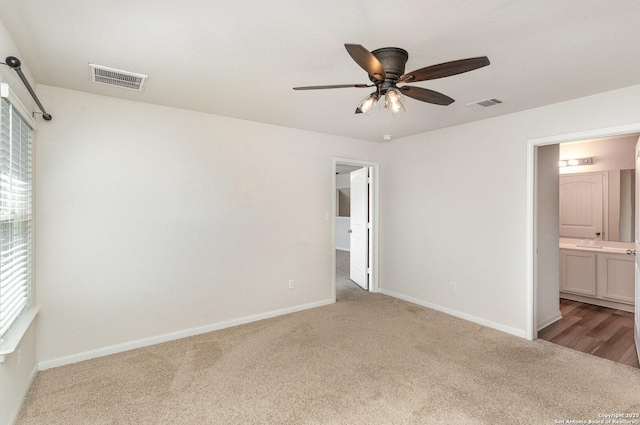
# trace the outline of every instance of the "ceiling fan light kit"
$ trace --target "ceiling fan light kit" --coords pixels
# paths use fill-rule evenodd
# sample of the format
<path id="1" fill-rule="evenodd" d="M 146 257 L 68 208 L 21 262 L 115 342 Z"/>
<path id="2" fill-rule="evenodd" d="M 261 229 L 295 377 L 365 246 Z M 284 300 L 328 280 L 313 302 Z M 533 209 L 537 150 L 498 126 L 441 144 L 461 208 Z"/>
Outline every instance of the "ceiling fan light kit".
<path id="1" fill-rule="evenodd" d="M 380 48 L 370 52 L 359 44 L 345 44 L 346 50 L 357 64 L 367 72 L 372 85 L 362 84 L 350 84 L 315 86 L 294 87 L 294 90 L 308 90 L 342 88 L 361 88 L 376 87 L 375 91 L 365 98 L 356 108 L 355 113 L 368 115 L 383 95 L 385 99 L 385 108 L 389 110 L 395 118 L 405 112 L 404 101 L 404 95 L 419 101 L 445 106 L 454 103 L 453 99 L 441 93 L 420 87 L 406 85 L 398 86 L 396 84 L 407 84 L 450 76 L 474 70 L 489 65 L 489 59 L 485 56 L 459 60 L 430 66 L 408 73 L 404 73 L 406 63 L 408 59 L 408 54 L 406 50 L 395 47 Z"/>
<path id="2" fill-rule="evenodd" d="M 363 113 L 368 116 L 375 105 L 378 101 L 380 96 L 377 92 L 373 92 L 368 96 L 360 103 L 356 109 L 356 114 Z"/>
<path id="3" fill-rule="evenodd" d="M 385 98 L 385 107 L 391 112 L 393 117 L 397 117 L 405 112 L 404 103 L 404 97 L 397 88 L 392 88 L 387 91 Z"/>

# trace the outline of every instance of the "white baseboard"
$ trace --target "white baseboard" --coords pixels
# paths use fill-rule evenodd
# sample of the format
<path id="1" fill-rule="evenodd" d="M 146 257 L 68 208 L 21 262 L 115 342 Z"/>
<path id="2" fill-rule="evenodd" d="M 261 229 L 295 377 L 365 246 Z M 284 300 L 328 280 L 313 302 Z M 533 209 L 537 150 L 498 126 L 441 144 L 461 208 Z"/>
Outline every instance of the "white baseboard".
<path id="1" fill-rule="evenodd" d="M 625 311 L 633 313 L 634 311 L 634 304 L 629 304 L 590 297 L 567 293 L 565 292 L 560 292 L 560 298 L 576 301 L 589 304 L 598 305 L 604 307 Z"/>
<path id="2" fill-rule="evenodd" d="M 526 338 L 526 330 L 514 328 L 480 318 L 445 307 L 427 302 L 413 297 L 387 290 L 381 289 L 380 292 L 387 295 L 415 304 L 419 305 L 438 311 L 475 323 L 491 328 L 516 336 L 523 338 Z"/>
<path id="3" fill-rule="evenodd" d="M 83 352 L 50 360 L 42 361 L 38 363 L 38 370 L 45 370 L 91 359 L 110 355 L 180 339 L 236 326 L 314 308 L 331 304 L 336 301 L 331 299 L 258 314 L 212 324 L 200 327 L 192 328 L 148 338 L 113 345 Z"/>
<path id="4" fill-rule="evenodd" d="M 39 370 L 38 364 L 35 364 L 30 374 L 29 382 L 20 398 L 20 403 L 19 403 L 8 424 L 8 425 L 12 425 L 16 424 L 23 404 Z"/>
<path id="5" fill-rule="evenodd" d="M 562 319 L 562 315 L 560 311 L 556 312 L 556 313 L 544 320 L 539 323 L 537 329 L 539 331 L 561 319 Z"/>

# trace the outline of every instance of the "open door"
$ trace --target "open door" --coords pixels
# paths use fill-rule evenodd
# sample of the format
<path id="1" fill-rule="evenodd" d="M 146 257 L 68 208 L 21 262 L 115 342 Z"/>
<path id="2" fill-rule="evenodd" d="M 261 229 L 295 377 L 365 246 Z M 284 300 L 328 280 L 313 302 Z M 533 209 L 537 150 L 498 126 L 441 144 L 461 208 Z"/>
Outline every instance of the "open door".
<path id="1" fill-rule="evenodd" d="M 369 286 L 367 271 L 369 247 L 368 240 L 368 181 L 369 167 L 364 167 L 350 173 L 350 190 L 351 194 L 350 209 L 350 279 L 367 291 Z"/>
<path id="2" fill-rule="evenodd" d="M 634 330 L 636 349 L 639 360 L 640 362 L 640 241 L 640 197 L 638 192 L 640 189 L 640 137 L 635 148 L 635 161 L 636 165 L 635 182 L 636 187 L 635 202 L 635 245 L 634 249 L 636 254 L 635 259 L 635 292 L 634 296 L 635 300 L 634 317 Z"/>

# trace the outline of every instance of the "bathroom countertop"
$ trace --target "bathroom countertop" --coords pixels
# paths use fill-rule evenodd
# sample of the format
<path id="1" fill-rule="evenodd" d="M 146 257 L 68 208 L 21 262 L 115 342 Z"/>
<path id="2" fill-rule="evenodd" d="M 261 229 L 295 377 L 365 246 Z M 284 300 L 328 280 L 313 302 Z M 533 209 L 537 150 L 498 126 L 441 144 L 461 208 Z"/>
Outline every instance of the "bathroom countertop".
<path id="1" fill-rule="evenodd" d="M 634 250 L 634 243 L 625 242 L 603 241 L 598 241 L 597 245 L 593 245 L 591 240 L 572 239 L 566 238 L 560 238 L 559 248 L 563 249 L 567 249 L 588 251 L 609 253 L 626 254 L 626 250 Z"/>

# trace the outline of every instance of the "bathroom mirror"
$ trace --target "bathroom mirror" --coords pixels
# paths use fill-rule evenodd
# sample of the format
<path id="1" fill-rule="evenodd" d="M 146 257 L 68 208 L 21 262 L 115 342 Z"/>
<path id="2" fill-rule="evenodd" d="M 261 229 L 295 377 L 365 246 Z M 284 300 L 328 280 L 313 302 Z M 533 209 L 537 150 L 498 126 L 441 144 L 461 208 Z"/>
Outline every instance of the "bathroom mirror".
<path id="1" fill-rule="evenodd" d="M 620 190 L 619 213 L 619 236 L 618 241 L 623 242 L 634 242 L 635 224 L 635 169 L 620 170 Z"/>
<path id="2" fill-rule="evenodd" d="M 602 233 L 602 240 L 606 241 L 627 242 L 634 242 L 635 222 L 635 169 L 625 169 L 579 173 L 565 173 L 560 175 L 560 237 L 586 239 L 593 239 Z"/>
<path id="3" fill-rule="evenodd" d="M 561 237 L 578 238 L 595 238 L 594 232 L 588 230 L 590 220 L 595 218 L 600 224 L 603 240 L 630 243 L 634 240 L 635 222 L 634 208 L 635 200 L 635 170 L 636 158 L 635 149 L 640 133 L 635 133 L 559 144 L 559 160 L 566 160 L 568 165 L 559 169 L 561 181 L 563 176 L 602 175 L 602 189 L 592 186 L 594 193 L 601 190 L 599 197 L 594 198 L 593 216 L 585 209 L 587 192 L 581 192 L 578 187 L 570 189 L 561 185 L 560 190 L 565 192 L 564 204 L 560 207 L 561 219 L 570 226 L 572 219 L 576 225 L 576 234 L 581 232 L 580 226 L 584 227 L 585 235 L 571 235 L 571 229 L 560 226 Z M 567 161 L 580 158 L 592 160 L 590 164 L 573 166 Z M 570 211 L 573 206 L 577 215 L 572 218 L 561 213 Z M 603 201 L 602 210 L 597 207 L 597 199 Z M 585 183 L 592 179 L 586 176 Z M 574 196 L 571 201 L 567 196 Z M 563 231 L 566 235 L 562 236 Z"/>

